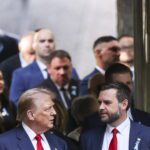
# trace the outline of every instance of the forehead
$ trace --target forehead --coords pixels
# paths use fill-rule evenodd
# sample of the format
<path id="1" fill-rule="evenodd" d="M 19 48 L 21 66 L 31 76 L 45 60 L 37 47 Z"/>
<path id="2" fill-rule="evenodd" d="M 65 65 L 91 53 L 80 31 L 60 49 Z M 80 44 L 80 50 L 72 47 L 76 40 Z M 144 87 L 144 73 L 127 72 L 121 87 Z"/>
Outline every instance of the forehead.
<path id="1" fill-rule="evenodd" d="M 128 81 L 132 81 L 132 78 L 130 74 L 128 73 L 115 73 L 111 76 L 113 77 L 113 81 L 124 82 L 128 80 Z"/>
<path id="2" fill-rule="evenodd" d="M 134 42 L 132 37 L 124 37 L 119 40 L 120 45 L 129 45 L 134 43 L 132 42 Z"/>
<path id="3" fill-rule="evenodd" d="M 115 47 L 113 46 L 119 47 L 119 45 L 118 41 L 114 40 L 113 41 L 101 43 L 100 46 L 103 48 L 108 48 Z"/>
<path id="4" fill-rule="evenodd" d="M 48 30 L 43 30 L 39 31 L 39 32 L 35 34 L 35 40 L 48 39 L 53 39 L 54 38 L 52 32 Z"/>
<path id="5" fill-rule="evenodd" d="M 61 65 L 66 64 L 70 65 L 71 64 L 70 60 L 66 57 L 60 58 L 56 57 L 54 58 L 53 58 L 50 65 L 53 66 Z"/>
<path id="6" fill-rule="evenodd" d="M 118 89 L 105 89 L 107 90 L 100 91 L 98 99 L 101 101 L 106 100 L 111 100 L 115 98 L 116 98 L 117 90 Z"/>
<path id="7" fill-rule="evenodd" d="M 41 107 L 45 105 L 54 105 L 54 103 L 51 96 L 45 93 L 38 93 L 34 95 L 33 98 L 34 99 L 33 102 L 35 106 L 40 107 Z"/>

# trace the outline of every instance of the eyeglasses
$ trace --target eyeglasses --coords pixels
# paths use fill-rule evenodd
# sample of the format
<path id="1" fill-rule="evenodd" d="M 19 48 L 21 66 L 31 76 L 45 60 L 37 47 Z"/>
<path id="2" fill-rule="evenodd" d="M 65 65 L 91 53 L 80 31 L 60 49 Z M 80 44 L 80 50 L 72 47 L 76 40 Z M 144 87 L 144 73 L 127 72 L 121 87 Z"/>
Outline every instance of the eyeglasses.
<path id="1" fill-rule="evenodd" d="M 129 45 L 127 46 L 123 46 L 122 45 L 121 50 L 133 49 L 134 47 L 134 45 Z"/>

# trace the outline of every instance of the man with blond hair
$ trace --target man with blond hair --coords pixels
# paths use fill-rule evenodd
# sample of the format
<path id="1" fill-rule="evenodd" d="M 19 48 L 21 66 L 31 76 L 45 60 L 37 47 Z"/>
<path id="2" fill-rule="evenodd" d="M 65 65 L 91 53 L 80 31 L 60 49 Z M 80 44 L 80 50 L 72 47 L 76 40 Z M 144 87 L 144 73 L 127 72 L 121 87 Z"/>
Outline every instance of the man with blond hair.
<path id="1" fill-rule="evenodd" d="M 6 133 L 0 135 L 0 149 L 3 150 L 15 150 L 19 149 L 34 150 L 67 150 L 67 146 L 65 142 L 60 138 L 53 134 L 52 132 L 48 131 L 49 129 L 53 128 L 54 124 L 54 120 L 56 113 L 55 109 L 54 108 L 54 103 L 55 97 L 52 92 L 49 91 L 45 89 L 37 88 L 33 88 L 23 93 L 19 100 L 18 107 L 17 117 L 20 122 L 21 120 L 21 125 L 11 130 Z"/>

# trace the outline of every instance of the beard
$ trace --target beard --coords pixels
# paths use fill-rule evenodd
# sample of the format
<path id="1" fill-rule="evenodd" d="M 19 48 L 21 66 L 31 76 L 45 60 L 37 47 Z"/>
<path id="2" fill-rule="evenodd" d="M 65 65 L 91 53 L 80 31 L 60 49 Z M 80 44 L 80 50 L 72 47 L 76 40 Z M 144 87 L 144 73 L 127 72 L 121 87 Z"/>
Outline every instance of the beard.
<path id="1" fill-rule="evenodd" d="M 100 115 L 101 120 L 102 122 L 110 124 L 116 121 L 120 118 L 121 114 L 120 108 L 119 107 L 118 111 L 110 114 L 107 114 L 107 117 L 103 117 Z"/>

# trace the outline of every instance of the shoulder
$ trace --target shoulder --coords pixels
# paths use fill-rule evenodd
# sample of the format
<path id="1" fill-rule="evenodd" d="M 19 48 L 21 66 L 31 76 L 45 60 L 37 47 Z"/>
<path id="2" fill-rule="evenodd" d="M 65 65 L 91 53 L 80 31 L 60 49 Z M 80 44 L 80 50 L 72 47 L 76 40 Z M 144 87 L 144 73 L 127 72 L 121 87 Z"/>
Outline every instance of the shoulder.
<path id="1" fill-rule="evenodd" d="M 85 82 L 83 81 L 88 81 L 92 76 L 99 72 L 96 68 L 92 71 L 92 72 L 85 76 L 82 81 Z"/>
<path id="2" fill-rule="evenodd" d="M 18 129 L 15 128 L 13 129 L 8 131 L 1 134 L 0 135 L 0 143 L 6 143 L 7 145 L 8 141 L 10 142 L 15 140 L 16 136 L 16 130 Z M 10 141 L 10 139 L 11 139 L 11 140 Z"/>
<path id="3" fill-rule="evenodd" d="M 51 145 L 52 143 L 54 148 L 55 146 L 55 149 L 63 149 L 63 150 L 67 149 L 67 144 L 64 139 L 55 134 L 53 131 L 49 131 L 45 133 L 45 135 L 48 141 L 50 141 Z"/>

